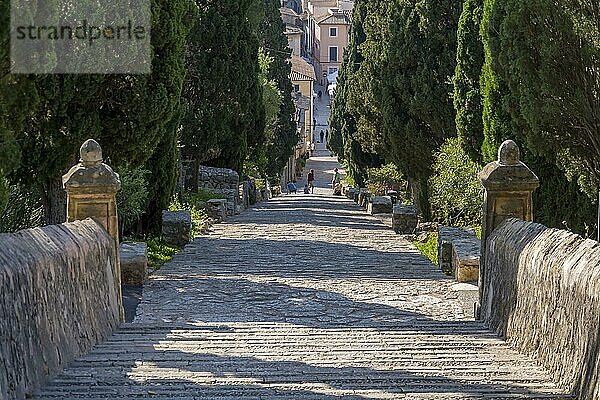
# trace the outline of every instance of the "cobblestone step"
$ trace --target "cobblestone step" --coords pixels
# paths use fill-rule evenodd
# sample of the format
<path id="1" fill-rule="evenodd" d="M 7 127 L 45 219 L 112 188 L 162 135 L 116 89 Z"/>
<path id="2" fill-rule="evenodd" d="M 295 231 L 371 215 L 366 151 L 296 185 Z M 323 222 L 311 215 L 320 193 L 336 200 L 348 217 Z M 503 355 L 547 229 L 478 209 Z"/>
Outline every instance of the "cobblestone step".
<path id="1" fill-rule="evenodd" d="M 219 226 L 208 236 L 198 238 L 148 281 L 134 323 L 124 324 L 112 338 L 82 357 L 36 394 L 38 399 L 193 399 L 230 400 L 437 399 L 567 399 L 566 395 L 532 359 L 518 353 L 471 317 L 472 307 L 453 288 L 454 283 L 426 260 L 411 244 L 402 240 L 375 218 L 366 215 L 349 200 L 321 195 L 285 196 L 263 204 Z M 320 175 L 337 165 L 332 159 L 308 162 Z"/>

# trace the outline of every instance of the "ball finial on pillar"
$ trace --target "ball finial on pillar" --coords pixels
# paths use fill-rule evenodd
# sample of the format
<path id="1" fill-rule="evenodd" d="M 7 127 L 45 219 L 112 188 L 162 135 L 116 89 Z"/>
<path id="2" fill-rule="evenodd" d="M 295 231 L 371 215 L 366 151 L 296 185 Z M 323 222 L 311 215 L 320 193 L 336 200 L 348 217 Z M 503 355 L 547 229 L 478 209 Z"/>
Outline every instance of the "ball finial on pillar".
<path id="1" fill-rule="evenodd" d="M 93 139 L 87 139 L 82 145 L 80 149 L 80 162 L 86 167 L 90 167 L 99 166 L 103 160 L 101 147 L 98 142 Z"/>
<path id="2" fill-rule="evenodd" d="M 518 165 L 520 162 L 520 150 L 517 144 L 512 140 L 507 140 L 502 143 L 499 149 L 498 154 L 498 160 L 501 165 Z"/>

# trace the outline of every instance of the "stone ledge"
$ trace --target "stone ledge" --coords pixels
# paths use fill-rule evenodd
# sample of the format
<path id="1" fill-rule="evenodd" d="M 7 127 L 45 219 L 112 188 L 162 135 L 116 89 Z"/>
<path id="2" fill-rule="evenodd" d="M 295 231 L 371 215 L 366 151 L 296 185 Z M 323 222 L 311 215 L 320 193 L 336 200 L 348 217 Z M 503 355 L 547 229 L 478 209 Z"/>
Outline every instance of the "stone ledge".
<path id="1" fill-rule="evenodd" d="M 493 231 L 486 242 L 484 283 L 486 292 L 481 308 L 485 323 L 512 342 L 518 350 L 534 355 L 551 373 L 560 386 L 568 389 L 579 400 L 597 400 L 600 388 L 600 333 L 598 329 L 600 318 L 600 243 L 563 230 L 550 229 L 539 224 L 508 218 Z"/>
<path id="2" fill-rule="evenodd" d="M 179 247 L 183 247 L 190 242 L 192 225 L 190 211 L 162 211 L 162 235 L 165 243 Z"/>
<path id="3" fill-rule="evenodd" d="M 480 259 L 480 240 L 475 236 L 475 232 L 472 228 L 439 226 L 438 229 L 438 263 L 443 272 L 454 275 L 459 282 L 473 282 L 478 280 Z"/>
<path id="4" fill-rule="evenodd" d="M 452 266 L 454 275 L 458 282 L 477 282 L 479 278 L 480 256 L 480 242 L 474 235 L 472 238 L 453 240 L 452 245 L 453 250 L 452 257 Z"/>
<path id="5" fill-rule="evenodd" d="M 413 206 L 405 206 L 401 204 L 396 204 L 393 209 L 392 223 L 392 227 L 395 232 L 399 234 L 413 234 L 418 226 L 418 217 L 416 208 Z"/>
<path id="6" fill-rule="evenodd" d="M 392 202 L 390 197 L 384 196 L 373 196 L 367 205 L 367 212 L 373 215 L 376 214 L 387 214 L 392 213 Z"/>
<path id="7" fill-rule="evenodd" d="M 119 300 L 119 294 L 115 242 L 100 225 L 91 219 L 21 231 L 14 234 L 0 234 L 0 316 L 0 395 L 0 399 L 20 399 L 29 398 L 36 388 L 58 372 L 67 364 L 97 344 L 105 340 L 118 326 L 122 312 Z"/>
<path id="8" fill-rule="evenodd" d="M 142 242 L 133 242 L 129 243 L 121 243 L 120 248 L 120 257 L 122 281 L 123 284 L 138 285 L 142 285 L 148 276 L 148 267 L 147 244 Z"/>

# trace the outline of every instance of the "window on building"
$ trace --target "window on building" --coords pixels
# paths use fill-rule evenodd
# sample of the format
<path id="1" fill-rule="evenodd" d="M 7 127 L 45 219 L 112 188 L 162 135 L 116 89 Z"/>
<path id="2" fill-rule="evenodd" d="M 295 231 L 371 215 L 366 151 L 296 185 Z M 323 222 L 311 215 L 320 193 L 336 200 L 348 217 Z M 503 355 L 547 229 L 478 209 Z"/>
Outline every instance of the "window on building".
<path id="1" fill-rule="evenodd" d="M 329 49 L 329 61 L 332 62 L 337 62 L 338 60 L 338 47 L 336 46 L 331 46 Z"/>
<path id="2" fill-rule="evenodd" d="M 338 35 L 337 27 L 330 27 L 329 32 L 330 30 L 330 37 L 337 37 Z"/>

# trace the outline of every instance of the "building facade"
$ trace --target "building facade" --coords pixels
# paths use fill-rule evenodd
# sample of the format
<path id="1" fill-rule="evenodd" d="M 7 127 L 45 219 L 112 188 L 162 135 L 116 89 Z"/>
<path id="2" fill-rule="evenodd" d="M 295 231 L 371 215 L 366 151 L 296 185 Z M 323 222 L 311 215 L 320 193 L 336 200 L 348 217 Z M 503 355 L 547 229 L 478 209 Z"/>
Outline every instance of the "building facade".
<path id="1" fill-rule="evenodd" d="M 320 83 L 325 87 L 329 83 L 327 77 L 333 75 L 339 71 L 344 56 L 344 52 L 348 45 L 349 37 L 349 33 L 351 22 L 349 16 L 345 12 L 338 8 L 328 9 L 328 14 L 320 17 L 316 20 L 316 25 L 315 38 L 316 40 L 314 52 L 315 56 L 315 65 Z"/>
<path id="2" fill-rule="evenodd" d="M 313 136 L 314 124 L 314 85 L 316 77 L 313 66 L 297 55 L 292 55 L 291 61 L 292 67 L 291 78 L 297 100 L 296 103 L 296 108 L 303 111 L 304 119 L 298 123 L 300 137 L 299 150 L 302 154 L 306 153 L 309 144 Z"/>

